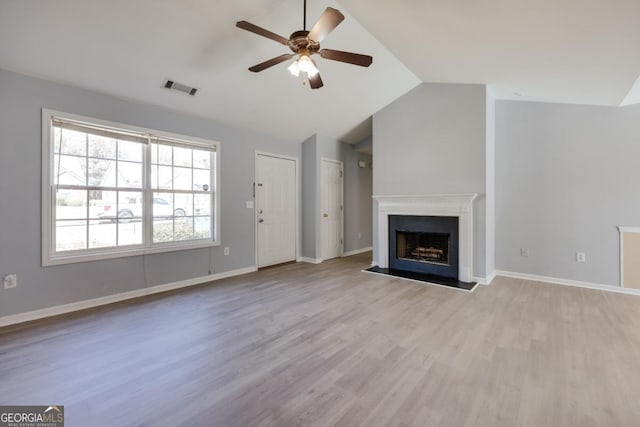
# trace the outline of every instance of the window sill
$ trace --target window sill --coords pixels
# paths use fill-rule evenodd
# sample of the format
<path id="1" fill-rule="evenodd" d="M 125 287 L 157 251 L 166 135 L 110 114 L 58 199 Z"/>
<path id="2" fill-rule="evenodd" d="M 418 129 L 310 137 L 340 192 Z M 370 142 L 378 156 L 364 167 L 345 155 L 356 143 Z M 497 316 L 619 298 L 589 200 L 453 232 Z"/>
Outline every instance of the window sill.
<path id="1" fill-rule="evenodd" d="M 42 263 L 42 267 L 104 260 L 161 253 L 174 252 L 186 250 L 214 247 L 220 246 L 219 242 L 208 241 L 204 242 L 191 242 L 180 244 L 171 243 L 173 244 L 162 245 L 146 248 L 136 248 L 108 251 L 94 253 L 72 254 L 66 254 L 49 257 L 45 256 Z"/>

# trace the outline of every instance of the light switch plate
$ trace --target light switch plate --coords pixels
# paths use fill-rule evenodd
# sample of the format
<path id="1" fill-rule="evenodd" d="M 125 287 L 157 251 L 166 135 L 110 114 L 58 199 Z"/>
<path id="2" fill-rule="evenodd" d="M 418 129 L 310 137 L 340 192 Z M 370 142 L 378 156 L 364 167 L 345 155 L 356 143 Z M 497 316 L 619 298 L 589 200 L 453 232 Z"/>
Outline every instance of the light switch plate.
<path id="1" fill-rule="evenodd" d="M 249 209 L 253 209 L 254 207 L 254 202 L 252 201 L 246 201 L 246 208 Z"/>
<path id="2" fill-rule="evenodd" d="M 3 281 L 4 289 L 9 289 L 18 287 L 17 286 L 17 275 L 15 274 L 9 274 L 4 277 Z"/>

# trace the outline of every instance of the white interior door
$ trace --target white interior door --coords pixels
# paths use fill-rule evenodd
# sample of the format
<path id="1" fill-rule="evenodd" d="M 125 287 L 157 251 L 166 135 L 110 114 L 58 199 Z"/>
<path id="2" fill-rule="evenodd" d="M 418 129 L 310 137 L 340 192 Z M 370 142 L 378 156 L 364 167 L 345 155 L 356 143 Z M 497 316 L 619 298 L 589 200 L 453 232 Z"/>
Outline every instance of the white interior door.
<path id="1" fill-rule="evenodd" d="M 322 159 L 321 176 L 321 231 L 322 259 L 326 260 L 341 256 L 342 252 L 342 215 L 343 167 L 341 162 L 326 159 Z"/>
<path id="2" fill-rule="evenodd" d="M 296 260 L 296 165 L 294 160 L 266 155 L 258 154 L 256 162 L 256 187 L 257 233 L 257 262 L 259 268 Z"/>

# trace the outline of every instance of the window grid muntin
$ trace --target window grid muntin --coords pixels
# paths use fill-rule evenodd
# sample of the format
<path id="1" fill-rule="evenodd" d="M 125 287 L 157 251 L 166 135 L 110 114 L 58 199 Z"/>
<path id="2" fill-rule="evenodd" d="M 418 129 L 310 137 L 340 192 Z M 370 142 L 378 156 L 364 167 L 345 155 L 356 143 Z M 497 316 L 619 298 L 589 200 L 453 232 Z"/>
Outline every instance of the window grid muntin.
<path id="1" fill-rule="evenodd" d="M 217 149 L 213 149 L 196 145 L 186 145 L 162 139 L 156 139 L 150 143 L 150 170 L 152 174 L 155 166 L 155 184 L 152 176 L 150 188 L 153 192 L 152 198 L 163 193 L 172 195 L 172 209 L 174 213 L 178 208 L 175 203 L 175 194 L 191 194 L 191 215 L 186 215 L 179 219 L 192 220 L 191 231 L 193 237 L 191 241 L 215 240 L 215 197 L 214 186 L 216 173 L 214 157 L 217 153 Z M 191 181 L 191 190 L 175 189 L 175 168 L 190 169 Z M 161 217 L 152 212 L 152 237 L 152 245 L 164 245 L 185 240 L 176 238 L 176 219 L 175 215 L 171 218 L 173 241 L 158 241 L 155 234 L 157 219 Z M 210 190 L 195 190 L 194 175 L 194 170 L 209 171 L 208 184 Z M 208 195 L 210 198 L 208 209 L 209 215 L 196 215 L 195 194 Z M 191 167 L 176 166 L 175 148 L 190 149 Z M 195 218 L 209 218 L 209 224 L 208 237 L 196 238 Z M 209 156 L 209 169 L 194 166 L 194 150 L 207 152 Z M 160 188 L 160 166 L 171 168 L 170 178 L 171 188 Z M 161 163 L 160 158 L 161 147 L 167 147 L 171 148 L 170 164 L 166 163 Z M 150 208 L 154 210 L 154 203 Z"/>
<path id="2" fill-rule="evenodd" d="M 89 140 L 92 136 L 105 136 L 90 133 L 90 129 L 84 132 L 85 154 L 63 154 L 62 143 L 57 151 L 53 121 L 59 119 L 51 114 L 49 124 L 49 143 L 53 153 L 49 155 L 49 184 L 52 190 L 49 200 L 49 223 L 51 227 L 49 253 L 52 260 L 58 255 L 67 255 L 76 252 L 87 255 L 105 253 L 104 249 L 110 249 L 109 253 L 130 252 L 131 248 L 152 248 L 158 246 L 174 246 L 178 249 L 185 244 L 207 241 L 217 245 L 217 195 L 214 190 L 217 185 L 218 172 L 217 155 L 219 147 L 217 143 L 163 139 L 160 144 L 185 147 L 191 151 L 191 190 L 157 190 L 177 194 L 191 194 L 192 215 L 185 216 L 192 224 L 192 236 L 196 236 L 195 221 L 199 218 L 209 218 L 208 237 L 177 240 L 161 244 L 154 243 L 152 233 L 145 230 L 152 227 L 153 219 L 152 213 L 146 214 L 145 210 L 152 210 L 153 189 L 149 178 L 152 162 L 149 161 L 152 144 L 147 144 L 147 149 L 143 149 L 141 162 L 122 159 L 117 151 L 115 157 L 90 155 Z M 93 190 L 104 191 L 112 191 L 116 193 L 131 191 L 143 194 L 142 210 L 142 224 L 145 229 L 142 234 L 143 243 L 139 245 L 121 245 L 118 233 L 115 237 L 116 245 L 95 250 L 90 247 L 90 229 L 96 219 L 91 213 L 91 194 Z M 55 191 L 66 189 L 84 190 L 86 199 L 86 218 L 74 220 L 82 222 L 86 228 L 86 249 L 59 252 L 56 248 L 56 225 L 59 220 L 56 217 Z M 85 185 L 58 184 L 59 177 L 53 167 L 57 156 L 68 156 L 83 159 L 86 172 L 84 177 Z M 116 187 L 90 185 L 89 159 L 114 161 L 116 171 Z M 119 170 L 120 162 L 140 165 L 142 169 L 141 187 L 121 186 L 117 185 L 121 180 Z M 204 171 L 208 172 L 208 191 L 194 189 L 194 170 Z M 195 197 L 199 194 L 209 195 L 208 215 L 196 215 Z M 206 151 L 209 156 L 209 168 L 194 167 L 194 150 Z M 95 125 L 103 133 L 112 128 Z M 116 195 L 116 214 L 120 208 L 120 200 Z M 119 142 L 117 135 L 105 135 Z M 120 232 L 119 222 L 116 221 L 116 233 Z M 176 166 L 172 157 L 172 172 Z M 119 150 L 120 144 L 116 142 L 116 150 Z M 147 134 L 149 142 L 153 136 Z M 172 187 L 175 186 L 174 181 L 172 175 Z M 133 142 L 126 138 L 124 142 Z M 175 217 L 172 224 L 175 228 Z M 62 131 L 62 127 L 57 128 Z"/>
<path id="3" fill-rule="evenodd" d="M 118 218 L 120 209 L 119 202 L 120 192 L 132 191 L 139 192 L 144 192 L 144 146 L 141 142 L 125 141 L 140 145 L 141 158 L 140 162 L 121 160 L 119 152 L 121 140 L 117 138 L 116 131 L 111 138 L 115 140 L 115 159 L 100 157 L 90 156 L 89 142 L 91 135 L 100 136 L 90 133 L 90 129 L 84 132 L 84 155 L 78 154 L 63 154 L 63 137 L 64 127 L 55 125 L 52 120 L 50 125 L 52 130 L 53 165 L 58 159 L 58 167 L 54 169 L 53 185 L 52 210 L 51 215 L 52 239 L 51 246 L 54 255 L 70 253 L 89 253 L 106 249 L 116 250 L 121 248 L 142 247 L 145 243 L 144 231 L 141 244 L 119 245 L 120 222 Z M 116 230 L 115 238 L 116 246 L 94 248 L 91 247 L 91 222 L 99 219 L 91 216 L 91 191 L 112 191 L 115 195 L 115 220 Z M 81 219 L 58 219 L 57 215 L 58 205 L 57 193 L 62 190 L 84 191 L 86 204 L 85 217 Z M 71 221 L 83 221 L 85 229 L 85 237 L 84 248 L 65 250 L 59 250 L 58 229 L 58 224 Z M 85 185 L 60 184 L 61 156 L 73 157 L 84 160 L 84 177 Z M 90 185 L 90 159 L 114 162 L 115 176 L 115 187 L 95 185 Z M 118 187 L 119 177 L 119 162 L 140 165 L 141 180 L 140 187 Z M 56 144 L 55 137 L 57 128 L 60 135 L 59 144 L 56 152 Z M 140 222 L 145 223 L 142 216 Z M 79 133 L 76 129 L 74 132 Z"/>

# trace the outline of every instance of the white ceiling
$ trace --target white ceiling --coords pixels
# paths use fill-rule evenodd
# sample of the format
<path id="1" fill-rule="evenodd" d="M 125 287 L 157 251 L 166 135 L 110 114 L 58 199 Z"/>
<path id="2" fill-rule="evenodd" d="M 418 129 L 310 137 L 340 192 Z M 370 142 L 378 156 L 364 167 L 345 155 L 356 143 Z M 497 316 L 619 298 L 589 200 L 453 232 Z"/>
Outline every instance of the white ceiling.
<path id="1" fill-rule="evenodd" d="M 287 37 L 302 24 L 302 0 L 20 0 L 0 0 L 0 67 L 198 115 L 277 136 L 290 141 L 301 141 L 316 133 L 355 142 L 369 135 L 371 115 L 421 82 L 487 83 L 498 98 L 604 105 L 618 105 L 640 99 L 632 86 L 640 74 L 640 0 L 417 0 L 351 0 L 331 1 L 309 0 L 309 27 L 327 6 L 337 7 L 347 18 L 325 41 L 322 47 L 371 54 L 375 61 L 369 69 L 318 59 L 325 87 L 314 92 L 286 72 L 287 62 L 255 75 L 246 68 L 287 51 L 283 46 L 234 27 L 236 21 L 244 19 Z M 194 98 L 160 88 L 166 77 L 201 89 Z"/>
<path id="2" fill-rule="evenodd" d="M 488 83 L 498 98 L 539 100 L 553 102 L 604 105 L 620 105 L 640 73 L 640 0 L 415 0 L 342 0 L 345 6 L 363 26 L 389 49 L 424 82 Z"/>
<path id="3" fill-rule="evenodd" d="M 372 67 L 364 68 L 316 58 L 325 86 L 315 92 L 288 73 L 286 62 L 257 74 L 247 71 L 248 67 L 289 51 L 285 46 L 234 27 L 237 20 L 247 20 L 286 37 L 302 27 L 302 0 L 69 0 L 43 1 L 33 0 L 0 0 L 0 67 L 30 75 L 67 83 L 215 119 L 221 122 L 255 130 L 299 142 L 316 133 L 356 143 L 371 133 L 369 116 L 420 83 L 417 77 L 391 54 L 336 2 L 309 1 L 308 26 L 312 25 L 329 4 L 342 10 L 347 19 L 323 42 L 323 47 L 369 54 L 375 58 Z M 161 89 L 162 83 L 168 78 L 199 88 L 200 92 L 193 97 Z"/>
<path id="4" fill-rule="evenodd" d="M 624 106 L 640 104 L 640 76 L 635 82 L 631 89 L 623 101 L 621 105 Z"/>

